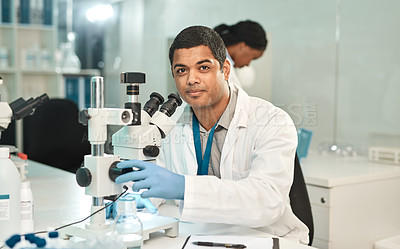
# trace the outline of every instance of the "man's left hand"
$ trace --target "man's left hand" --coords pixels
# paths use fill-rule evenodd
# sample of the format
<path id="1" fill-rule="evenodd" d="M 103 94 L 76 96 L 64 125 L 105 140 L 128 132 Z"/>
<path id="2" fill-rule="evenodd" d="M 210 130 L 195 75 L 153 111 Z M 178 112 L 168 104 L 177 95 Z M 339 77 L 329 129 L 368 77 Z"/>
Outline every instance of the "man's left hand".
<path id="1" fill-rule="evenodd" d="M 182 200 L 184 199 L 185 185 L 185 177 L 182 175 L 176 174 L 155 164 L 139 160 L 127 160 L 117 164 L 117 167 L 121 169 L 126 168 L 138 168 L 139 170 L 124 174 L 116 178 L 115 183 L 121 183 L 130 181 L 134 181 L 133 187 L 133 191 L 137 192 L 142 189 L 149 189 L 141 194 L 141 197 L 146 198 L 153 197 L 167 199 L 173 199 Z"/>

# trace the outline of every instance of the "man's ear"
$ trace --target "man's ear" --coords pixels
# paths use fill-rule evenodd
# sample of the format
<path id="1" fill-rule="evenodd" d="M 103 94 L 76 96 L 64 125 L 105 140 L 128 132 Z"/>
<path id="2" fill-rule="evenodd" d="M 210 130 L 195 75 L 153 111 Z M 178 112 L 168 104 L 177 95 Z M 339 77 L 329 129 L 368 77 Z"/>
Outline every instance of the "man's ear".
<path id="1" fill-rule="evenodd" d="M 229 80 L 230 71 L 231 69 L 231 65 L 228 59 L 225 59 L 223 66 L 224 79 L 227 81 Z"/>
<path id="2" fill-rule="evenodd" d="M 170 67 L 172 77 L 174 78 L 174 75 L 172 65 L 171 68 Z"/>

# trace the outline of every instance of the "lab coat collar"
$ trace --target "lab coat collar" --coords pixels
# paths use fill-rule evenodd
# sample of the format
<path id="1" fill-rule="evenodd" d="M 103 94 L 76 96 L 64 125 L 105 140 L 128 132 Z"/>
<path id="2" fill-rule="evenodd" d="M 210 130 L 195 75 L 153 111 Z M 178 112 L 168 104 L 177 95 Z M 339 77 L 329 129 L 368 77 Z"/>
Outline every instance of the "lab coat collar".
<path id="1" fill-rule="evenodd" d="M 237 127 L 235 128 L 243 127 L 247 127 L 248 115 L 247 117 L 247 113 L 249 112 L 245 111 L 249 109 L 249 105 L 250 103 L 248 94 L 242 89 L 234 84 L 229 82 L 229 86 L 236 89 L 238 93 L 236 106 L 235 111 L 230 127 Z"/>
<path id="2" fill-rule="evenodd" d="M 236 106 L 234 115 L 230 124 L 225 141 L 221 154 L 220 169 L 221 167 L 221 176 L 228 179 L 232 179 L 232 160 L 227 161 L 229 153 L 233 153 L 232 152 L 239 133 L 242 128 L 246 129 L 247 127 L 249 108 L 250 110 L 250 99 L 246 92 L 232 83 L 229 83 L 229 86 L 237 89 L 238 93 Z M 183 137 L 184 135 L 189 144 L 192 155 L 195 159 L 195 151 L 192 128 L 191 127 L 193 112 L 188 104 L 178 120 L 177 125 L 182 126 Z M 196 174 L 194 171 L 190 173 Z M 193 169 L 198 170 L 194 167 Z M 231 159 L 234 157 L 229 157 Z"/>

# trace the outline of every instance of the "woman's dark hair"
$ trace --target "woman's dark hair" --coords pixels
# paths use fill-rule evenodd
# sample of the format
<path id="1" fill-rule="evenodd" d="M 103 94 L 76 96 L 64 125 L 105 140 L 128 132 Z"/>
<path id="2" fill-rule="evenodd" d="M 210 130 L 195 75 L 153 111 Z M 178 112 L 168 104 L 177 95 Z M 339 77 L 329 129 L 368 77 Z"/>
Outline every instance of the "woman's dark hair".
<path id="1" fill-rule="evenodd" d="M 255 49 L 263 51 L 266 49 L 268 41 L 264 30 L 261 25 L 255 22 L 249 20 L 241 21 L 234 25 L 230 25 L 222 24 L 213 29 L 220 35 L 224 42 L 226 47 L 237 44 L 238 43 L 243 42 L 247 45 Z"/>
<path id="2" fill-rule="evenodd" d="M 223 67 L 223 64 L 226 58 L 226 49 L 223 41 L 217 32 L 210 28 L 203 26 L 191 26 L 181 31 L 175 38 L 169 50 L 169 56 L 170 64 L 172 65 L 175 50 L 185 48 L 191 48 L 203 45 L 209 47 L 213 55 L 218 61 L 222 71 Z"/>

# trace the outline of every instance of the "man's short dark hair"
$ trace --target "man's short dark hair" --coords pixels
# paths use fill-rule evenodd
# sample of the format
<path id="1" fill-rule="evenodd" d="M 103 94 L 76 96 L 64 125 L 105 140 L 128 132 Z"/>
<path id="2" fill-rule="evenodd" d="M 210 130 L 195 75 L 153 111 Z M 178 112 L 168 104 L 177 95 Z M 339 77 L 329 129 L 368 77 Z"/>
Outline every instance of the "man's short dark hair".
<path id="1" fill-rule="evenodd" d="M 169 58 L 171 66 L 173 62 L 174 52 L 178 49 L 191 48 L 203 45 L 209 47 L 213 55 L 218 61 L 222 71 L 223 67 L 223 64 L 226 58 L 226 49 L 223 41 L 219 34 L 212 29 L 204 26 L 191 26 L 181 31 L 175 38 L 169 50 Z"/>

